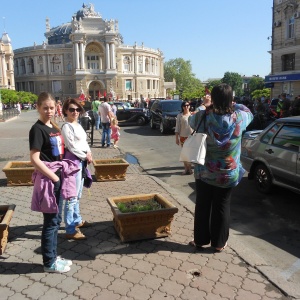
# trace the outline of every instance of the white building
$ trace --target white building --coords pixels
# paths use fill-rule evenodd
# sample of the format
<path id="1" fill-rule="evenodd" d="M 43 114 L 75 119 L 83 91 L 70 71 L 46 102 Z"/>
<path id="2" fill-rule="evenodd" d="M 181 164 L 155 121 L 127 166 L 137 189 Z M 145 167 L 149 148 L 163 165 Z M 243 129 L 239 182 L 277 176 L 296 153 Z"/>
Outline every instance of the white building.
<path id="1" fill-rule="evenodd" d="M 71 22 L 50 29 L 49 19 L 46 19 L 46 31 L 45 35 L 48 40 L 41 45 L 35 45 L 14 50 L 14 63 L 16 90 L 32 92 L 38 94 L 42 91 L 50 91 L 56 98 L 77 97 L 83 92 L 87 97 L 95 98 L 106 94 L 116 99 L 136 99 L 158 97 L 165 97 L 166 93 L 164 86 L 164 68 L 163 53 L 158 49 L 153 49 L 137 44 L 130 46 L 123 44 L 123 39 L 119 31 L 118 20 L 105 20 L 94 9 L 93 4 L 85 5 L 73 16 Z"/>

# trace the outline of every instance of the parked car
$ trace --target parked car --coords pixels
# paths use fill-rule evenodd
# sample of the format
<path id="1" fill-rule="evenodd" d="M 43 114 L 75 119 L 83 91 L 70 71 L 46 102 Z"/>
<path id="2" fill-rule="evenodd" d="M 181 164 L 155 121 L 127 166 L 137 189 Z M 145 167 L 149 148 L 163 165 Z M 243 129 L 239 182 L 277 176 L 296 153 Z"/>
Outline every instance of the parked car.
<path id="1" fill-rule="evenodd" d="M 152 129 L 156 128 L 157 126 L 160 128 L 160 132 L 162 133 L 166 133 L 175 129 L 176 121 L 176 117 L 181 111 L 181 107 L 182 101 L 180 100 L 156 100 L 152 105 L 150 111 L 150 125 Z"/>
<path id="2" fill-rule="evenodd" d="M 124 102 L 116 102 L 115 104 L 117 108 L 116 117 L 117 115 L 118 122 L 120 126 L 123 125 L 131 125 L 129 124 L 144 125 L 148 123 L 149 123 L 150 118 L 149 117 L 149 110 L 144 108 L 142 108 L 128 107 L 128 103 Z"/>
<path id="3" fill-rule="evenodd" d="M 263 193 L 268 193 L 272 191 L 272 185 L 276 185 L 287 188 L 295 192 L 300 193 L 300 156 L 299 152 L 300 146 L 300 116 L 283 118 L 276 120 L 263 130 L 251 131 L 244 133 L 242 140 L 241 161 L 244 168 L 249 172 L 248 179 L 254 179 L 257 189 Z"/>

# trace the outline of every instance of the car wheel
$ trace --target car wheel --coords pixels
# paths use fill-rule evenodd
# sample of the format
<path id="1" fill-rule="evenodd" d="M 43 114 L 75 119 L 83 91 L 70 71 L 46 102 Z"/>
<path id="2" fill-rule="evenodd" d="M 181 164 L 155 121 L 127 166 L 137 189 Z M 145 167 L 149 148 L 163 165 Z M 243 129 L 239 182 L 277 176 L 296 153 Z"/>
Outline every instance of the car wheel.
<path id="1" fill-rule="evenodd" d="M 268 169 L 265 165 L 261 164 L 260 164 L 255 167 L 254 177 L 256 186 L 259 192 L 265 193 L 266 194 L 270 192 L 271 190 L 272 184 L 272 180 L 271 175 Z"/>
<path id="2" fill-rule="evenodd" d="M 160 132 L 163 134 L 167 132 L 166 127 L 164 125 L 163 121 L 161 121 L 160 126 Z"/>
<path id="3" fill-rule="evenodd" d="M 145 123 L 145 118 L 143 117 L 139 117 L 137 120 L 137 125 L 144 125 Z"/>
<path id="4" fill-rule="evenodd" d="M 155 126 L 154 122 L 152 117 L 150 120 L 150 125 L 151 129 L 155 129 L 156 128 L 156 124 Z"/>

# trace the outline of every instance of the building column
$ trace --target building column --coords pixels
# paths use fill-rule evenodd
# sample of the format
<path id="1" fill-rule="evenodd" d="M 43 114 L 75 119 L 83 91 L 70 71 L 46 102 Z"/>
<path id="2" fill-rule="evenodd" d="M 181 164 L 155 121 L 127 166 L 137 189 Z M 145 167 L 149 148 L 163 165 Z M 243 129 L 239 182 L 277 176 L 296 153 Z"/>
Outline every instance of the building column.
<path id="1" fill-rule="evenodd" d="M 10 78 L 10 85 L 14 87 L 15 85 L 14 73 L 13 64 L 13 56 L 11 56 L 9 57 L 9 61 L 10 75 L 11 73 Z"/>
<path id="2" fill-rule="evenodd" d="M 76 69 L 79 69 L 80 68 L 79 61 L 79 50 L 78 46 L 79 47 L 78 43 L 75 43 L 75 65 Z"/>
<path id="3" fill-rule="evenodd" d="M 111 68 L 110 65 L 110 49 L 108 41 L 106 44 L 106 68 L 107 70 Z"/>
<path id="4" fill-rule="evenodd" d="M 111 57 L 111 69 L 116 69 L 115 60 L 115 45 L 113 42 L 111 45 L 110 43 Z"/>
<path id="5" fill-rule="evenodd" d="M 80 43 L 80 50 L 81 64 L 81 69 L 85 69 L 84 60 L 84 56 L 83 43 Z"/>
<path id="6" fill-rule="evenodd" d="M 3 85 L 6 86 L 7 86 L 7 66 L 5 60 L 5 54 L 2 54 L 1 58 L 2 62 L 2 66 L 3 74 L 2 73 L 3 79 Z"/>

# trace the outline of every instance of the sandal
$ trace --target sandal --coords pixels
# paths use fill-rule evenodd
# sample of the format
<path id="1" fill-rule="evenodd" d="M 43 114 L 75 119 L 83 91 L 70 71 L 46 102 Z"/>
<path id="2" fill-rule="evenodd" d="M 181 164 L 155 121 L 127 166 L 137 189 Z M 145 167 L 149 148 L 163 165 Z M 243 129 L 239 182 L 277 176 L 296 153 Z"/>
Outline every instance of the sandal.
<path id="1" fill-rule="evenodd" d="M 217 253 L 221 253 L 227 246 L 227 241 L 226 244 L 221 248 L 215 248 L 215 252 Z"/>
<path id="2" fill-rule="evenodd" d="M 194 240 L 190 241 L 189 244 L 190 246 L 194 247 L 199 250 L 203 250 L 204 248 L 202 246 L 198 245 L 195 244 Z"/>

